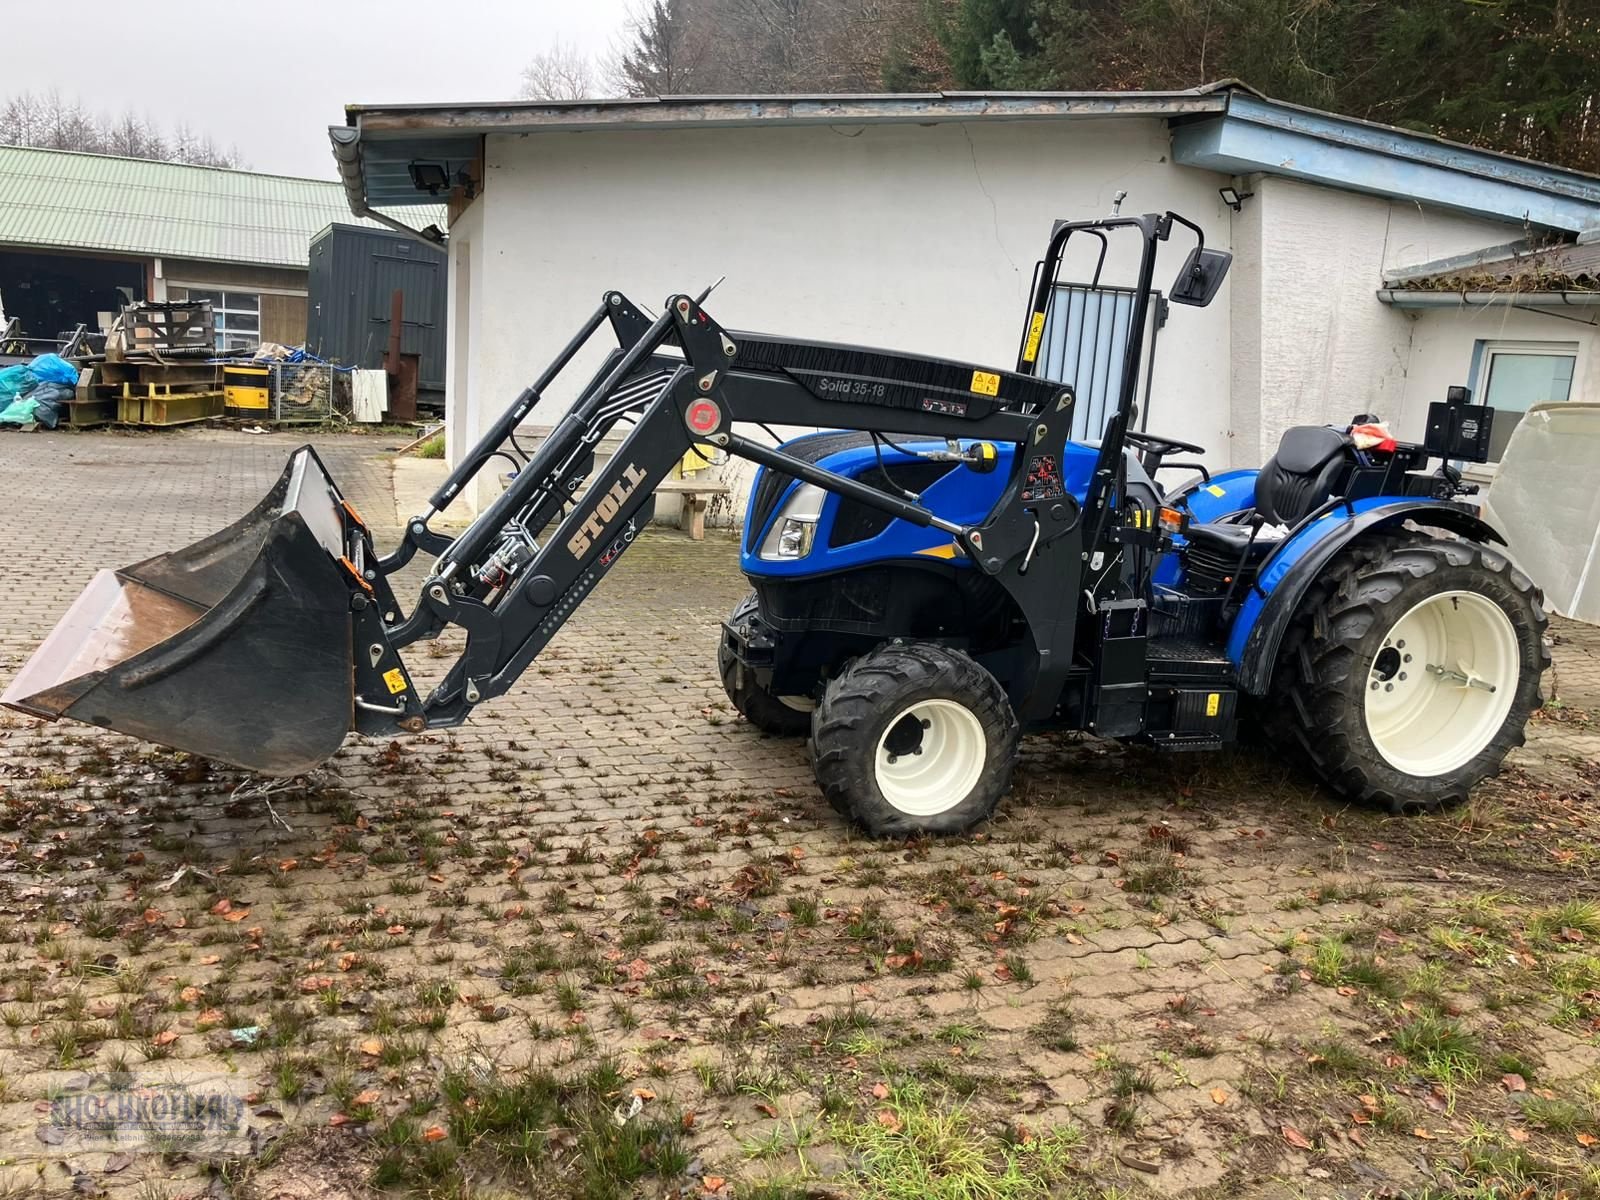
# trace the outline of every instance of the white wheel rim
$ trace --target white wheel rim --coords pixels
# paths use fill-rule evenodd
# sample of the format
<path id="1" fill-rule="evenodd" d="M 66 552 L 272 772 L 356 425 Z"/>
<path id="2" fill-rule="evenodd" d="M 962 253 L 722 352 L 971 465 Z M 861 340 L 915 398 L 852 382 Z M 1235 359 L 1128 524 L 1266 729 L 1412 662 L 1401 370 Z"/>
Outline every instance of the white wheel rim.
<path id="1" fill-rule="evenodd" d="M 965 705 L 946 699 L 928 699 L 908 706 L 889 721 L 878 741 L 874 758 L 875 782 L 884 800 L 897 810 L 912 816 L 926 817 L 942 813 L 961 803 L 977 784 L 986 760 L 986 740 L 981 722 Z"/>
<path id="2" fill-rule="evenodd" d="M 1446 591 L 1411 607 L 1390 629 L 1368 667 L 1364 693 L 1366 729 L 1376 749 L 1393 768 L 1414 776 L 1436 778 L 1471 762 L 1498 734 L 1514 701 L 1520 674 L 1520 655 L 1516 631 L 1504 610 L 1490 598 L 1466 591 Z"/>

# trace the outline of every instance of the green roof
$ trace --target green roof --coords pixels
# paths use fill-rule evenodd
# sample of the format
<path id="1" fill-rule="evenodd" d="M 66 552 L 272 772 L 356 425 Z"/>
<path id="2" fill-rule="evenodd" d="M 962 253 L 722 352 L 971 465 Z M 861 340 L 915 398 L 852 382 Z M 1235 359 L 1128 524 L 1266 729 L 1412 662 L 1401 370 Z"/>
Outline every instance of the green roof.
<path id="1" fill-rule="evenodd" d="M 351 215 L 340 182 L 270 175 L 234 170 L 56 150 L 0 146 L 0 245 L 74 249 L 139 256 L 153 256 L 306 268 L 310 237 L 333 222 L 381 227 Z M 418 228 L 444 221 L 440 205 L 392 211 L 395 217 Z"/>

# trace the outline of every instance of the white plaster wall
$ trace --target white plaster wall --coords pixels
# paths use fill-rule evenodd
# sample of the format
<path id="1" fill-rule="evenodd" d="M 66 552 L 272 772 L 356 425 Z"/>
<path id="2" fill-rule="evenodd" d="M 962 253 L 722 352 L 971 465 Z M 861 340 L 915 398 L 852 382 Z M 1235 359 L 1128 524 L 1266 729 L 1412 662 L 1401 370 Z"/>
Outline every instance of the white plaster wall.
<path id="1" fill-rule="evenodd" d="M 452 465 L 475 443 L 483 426 L 493 419 L 492 409 L 487 420 L 483 415 L 488 397 L 483 379 L 485 353 L 482 332 L 484 321 L 484 289 L 485 205 L 473 204 L 452 223 L 448 243 L 447 290 L 449 369 L 446 381 L 446 458 Z M 473 510 L 489 498 L 491 481 L 480 478 L 467 495 L 453 502 Z"/>
<path id="2" fill-rule="evenodd" d="M 1384 271 L 1512 241 L 1522 235 L 1519 227 L 1278 178 L 1257 177 L 1248 184 L 1255 193 L 1235 222 L 1236 251 L 1248 267 L 1234 286 L 1260 289 L 1254 310 L 1235 309 L 1232 464 L 1255 465 L 1271 454 L 1284 428 L 1299 424 L 1339 423 L 1362 411 L 1396 420 L 1407 403 L 1413 322 L 1405 314 L 1376 301 Z"/>
<path id="3" fill-rule="evenodd" d="M 1579 323 L 1600 310 L 1574 308 L 1549 312 L 1520 310 L 1499 303 L 1487 307 L 1405 310 L 1404 317 L 1410 329 L 1411 356 L 1401 405 L 1390 429 L 1401 439 L 1420 440 L 1424 433 L 1428 404 L 1445 399 L 1448 386 L 1469 384 L 1474 349 L 1477 341 L 1524 341 L 1574 344 L 1577 350 L 1571 400 L 1600 404 L 1600 333 L 1593 326 Z M 1477 378 L 1475 399 L 1481 399 L 1484 378 Z"/>
<path id="4" fill-rule="evenodd" d="M 465 418 L 451 419 L 462 434 L 479 429 L 549 361 L 609 287 L 654 310 L 675 291 L 695 292 L 722 274 L 728 277 L 706 306 L 725 327 L 882 346 L 1006 366 L 1013 362 L 1032 272 L 1055 218 L 1104 214 L 1118 188 L 1129 191 L 1124 212 L 1175 209 L 1206 227 L 1209 244 L 1227 246 L 1228 211 L 1215 194 L 1222 177 L 1170 164 L 1168 130 L 1158 120 L 1118 119 L 1069 122 L 691 130 L 490 136 L 485 145 L 485 190 L 450 234 L 473 245 L 472 354 Z M 1229 424 L 1229 302 L 1226 288 L 1207 310 L 1176 306 L 1160 337 L 1149 426 L 1172 436 L 1220 447 Z M 1189 245 L 1175 238 L 1158 267 L 1157 286 L 1167 289 Z M 571 389 L 556 389 L 531 419 L 549 425 L 571 400 Z M 574 364 L 574 382 L 587 377 L 597 356 Z"/>

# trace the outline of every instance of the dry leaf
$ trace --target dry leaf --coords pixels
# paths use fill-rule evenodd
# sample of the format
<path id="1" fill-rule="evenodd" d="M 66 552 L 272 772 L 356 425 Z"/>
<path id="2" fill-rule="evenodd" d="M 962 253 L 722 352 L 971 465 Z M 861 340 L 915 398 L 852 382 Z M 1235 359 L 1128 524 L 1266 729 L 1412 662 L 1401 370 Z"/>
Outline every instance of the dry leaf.
<path id="1" fill-rule="evenodd" d="M 163 1047 L 170 1045 L 178 1040 L 179 1034 L 170 1030 L 163 1030 L 155 1035 L 152 1039 L 154 1046 Z"/>
<path id="2" fill-rule="evenodd" d="M 357 1105 L 367 1106 L 375 1103 L 380 1099 L 381 1094 L 378 1090 L 372 1089 L 367 1089 L 357 1094 L 353 1099 L 353 1103 Z"/>
<path id="3" fill-rule="evenodd" d="M 693 1129 L 696 1121 L 696 1113 L 692 1110 L 686 1110 L 683 1114 L 681 1120 L 681 1126 L 684 1131 L 688 1131 Z"/>
<path id="4" fill-rule="evenodd" d="M 379 1039 L 375 1038 L 370 1038 L 362 1041 L 359 1045 L 360 1052 L 366 1055 L 373 1056 L 377 1056 L 382 1053 L 384 1046 L 383 1042 Z"/>
<path id="5" fill-rule="evenodd" d="M 231 923 L 237 923 L 247 918 L 250 914 L 250 909 L 246 908 L 239 908 L 228 912 L 222 915 L 224 920 Z"/>
<path id="6" fill-rule="evenodd" d="M 424 1140 L 431 1143 L 437 1142 L 445 1139 L 447 1134 L 444 1128 L 438 1125 L 434 1125 L 425 1130 L 423 1134 Z"/>
<path id="7" fill-rule="evenodd" d="M 350 1122 L 351 1118 L 344 1113 L 340 1112 L 331 1115 L 329 1119 L 329 1123 L 331 1127 L 341 1127 Z"/>
<path id="8" fill-rule="evenodd" d="M 770 1104 L 763 1102 L 757 1102 L 754 1106 L 757 1110 L 769 1118 L 776 1119 L 778 1115 L 777 1110 Z"/>
<path id="9" fill-rule="evenodd" d="M 884 1081 L 873 1084 L 872 1095 L 879 1100 L 887 1099 L 890 1094 L 890 1090 Z"/>
<path id="10" fill-rule="evenodd" d="M 1507 1131 L 1512 1140 L 1521 1143 L 1525 1143 L 1529 1141 L 1531 1136 L 1526 1130 L 1514 1127 L 1509 1127 Z"/>
<path id="11" fill-rule="evenodd" d="M 224 915 L 231 911 L 232 905 L 228 899 L 225 898 L 218 901 L 211 907 L 210 912 L 216 915 Z"/>
<path id="12" fill-rule="evenodd" d="M 1312 1143 L 1297 1129 L 1292 1126 L 1285 1125 L 1281 1127 L 1281 1135 L 1289 1144 L 1302 1149 L 1312 1149 Z"/>
<path id="13" fill-rule="evenodd" d="M 653 1090 L 643 1087 L 637 1087 L 632 1090 L 632 1095 L 646 1102 L 656 1100 L 656 1094 Z"/>
<path id="14" fill-rule="evenodd" d="M 1216 1087 L 1211 1090 L 1210 1095 L 1213 1102 L 1218 1105 L 1224 1105 L 1229 1097 L 1228 1092 L 1221 1087 Z"/>
<path id="15" fill-rule="evenodd" d="M 897 1133 L 902 1129 L 902 1122 L 891 1110 L 885 1109 L 879 1111 L 876 1117 L 877 1123 L 888 1131 Z"/>
<path id="16" fill-rule="evenodd" d="M 197 987 L 190 985 L 182 989 L 180 993 L 180 999 L 187 1004 L 193 1004 L 199 1001 L 202 995 L 201 990 Z"/>
<path id="17" fill-rule="evenodd" d="M 215 965 L 221 961 L 220 955 L 212 954 L 201 957 L 198 961 L 200 965 Z"/>
<path id="18" fill-rule="evenodd" d="M 197 1027 L 215 1026 L 224 1023 L 226 1017 L 223 1011 L 212 1007 L 200 1013 L 196 1020 Z"/>
<path id="19" fill-rule="evenodd" d="M 1412 1132 L 1413 1136 L 1423 1140 L 1436 1140 L 1434 1134 L 1424 1127 L 1415 1127 Z"/>
<path id="20" fill-rule="evenodd" d="M 1520 1074 L 1509 1073 L 1502 1076 L 1501 1083 L 1508 1092 L 1525 1092 L 1527 1087 L 1526 1082 Z"/>
<path id="21" fill-rule="evenodd" d="M 702 1186 L 706 1192 L 719 1192 L 726 1186 L 726 1181 L 724 1177 L 713 1175 L 707 1175 L 702 1178 Z"/>
<path id="22" fill-rule="evenodd" d="M 407 927 L 402 924 L 394 924 L 389 926 L 386 931 L 390 936 L 399 936 L 407 933 Z"/>
<path id="23" fill-rule="evenodd" d="M 1600 1143 L 1600 1138 L 1586 1132 L 1580 1132 L 1575 1135 L 1575 1139 L 1579 1145 L 1590 1149 Z"/>

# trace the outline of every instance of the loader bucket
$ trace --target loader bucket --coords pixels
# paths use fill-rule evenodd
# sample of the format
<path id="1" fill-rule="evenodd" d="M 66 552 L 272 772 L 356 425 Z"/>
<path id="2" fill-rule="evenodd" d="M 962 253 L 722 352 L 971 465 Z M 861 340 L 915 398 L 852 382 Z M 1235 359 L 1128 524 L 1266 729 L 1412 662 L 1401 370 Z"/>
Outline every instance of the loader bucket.
<path id="1" fill-rule="evenodd" d="M 271 492 L 243 519 L 189 546 L 127 567 L 99 572 L 0 696 L 6 707 L 53 720 L 63 716 L 270 775 L 292 775 L 310 769 L 334 754 L 353 722 L 351 586 L 344 568 L 344 504 L 312 448 L 297 449 Z"/>

